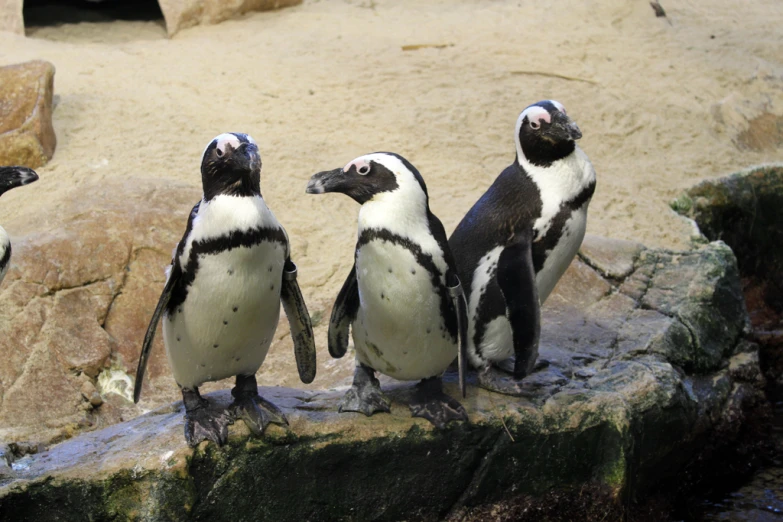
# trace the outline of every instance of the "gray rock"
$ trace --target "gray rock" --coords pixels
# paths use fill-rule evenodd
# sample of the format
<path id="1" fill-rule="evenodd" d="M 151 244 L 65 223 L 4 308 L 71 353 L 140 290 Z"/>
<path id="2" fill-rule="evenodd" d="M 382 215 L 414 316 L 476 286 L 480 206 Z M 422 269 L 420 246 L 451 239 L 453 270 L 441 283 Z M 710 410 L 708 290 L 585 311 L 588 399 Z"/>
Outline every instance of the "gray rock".
<path id="1" fill-rule="evenodd" d="M 783 221 L 783 163 L 755 167 L 723 178 L 704 181 L 688 190 L 672 203 L 672 209 L 694 220 L 703 234 L 710 240 L 723 240 L 735 251 L 741 271 L 746 275 L 758 275 L 762 278 L 783 281 L 783 229 L 780 225 Z"/>
<path id="2" fill-rule="evenodd" d="M 540 357 L 549 363 L 525 380 L 529 393 L 522 399 L 493 394 L 470 385 L 464 404 L 470 415 L 470 423 L 438 432 L 422 419 L 412 419 L 405 404 L 412 390 L 409 384 L 389 385 L 393 413 L 371 417 L 335 413 L 342 390 L 324 391 L 264 387 L 261 392 L 285 411 L 291 424 L 287 430 L 273 425 L 263 439 L 252 439 L 241 422 L 231 427 L 228 446 L 220 448 L 205 443 L 193 450 L 184 443 L 182 404 L 167 405 L 133 420 L 79 436 L 13 462 L 13 476 L 0 479 L 0 511 L 12 520 L 59 519 L 250 520 L 386 520 L 443 518 L 473 506 L 521 495 L 537 496 L 556 488 L 600 488 L 610 503 L 642 491 L 660 478 L 662 469 L 677 470 L 711 430 L 736 431 L 742 423 L 746 404 L 758 400 L 762 380 L 755 348 L 740 337 L 747 323 L 735 261 L 726 245 L 717 241 L 685 254 L 634 247 L 621 249 L 617 264 L 611 258 L 611 241 L 600 239 L 601 255 L 594 249 L 575 262 L 544 308 Z M 231 396 L 226 389 L 210 394 L 210 399 L 227 405 Z M 447 374 L 446 391 L 457 397 L 454 376 Z"/>

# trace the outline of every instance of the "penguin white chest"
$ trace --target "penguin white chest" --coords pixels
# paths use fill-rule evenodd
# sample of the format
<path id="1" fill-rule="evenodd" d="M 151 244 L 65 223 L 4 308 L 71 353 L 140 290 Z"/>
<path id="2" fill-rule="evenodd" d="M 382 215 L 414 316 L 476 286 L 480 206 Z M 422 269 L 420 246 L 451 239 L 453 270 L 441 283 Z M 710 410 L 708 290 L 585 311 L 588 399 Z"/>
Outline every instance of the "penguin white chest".
<path id="1" fill-rule="evenodd" d="M 367 243 L 358 250 L 356 256 L 356 274 L 359 291 L 360 305 L 356 319 L 352 325 L 353 337 L 359 361 L 391 377 L 402 380 L 417 380 L 441 374 L 457 355 L 456 341 L 447 331 L 441 308 L 441 297 L 433 283 L 433 274 L 418 262 L 413 252 L 395 243 L 377 240 Z M 437 274 L 435 281 L 441 286 L 443 277 Z"/>
<path id="2" fill-rule="evenodd" d="M 586 227 L 588 202 L 581 207 L 573 210 L 563 226 L 557 242 L 553 248 L 547 252 L 543 266 L 536 275 L 536 281 L 539 297 L 539 302 L 543 304 L 576 255 L 584 238 Z"/>
<path id="3" fill-rule="evenodd" d="M 164 318 L 163 325 L 164 340 L 175 379 L 180 386 L 187 388 L 197 387 L 204 382 L 218 380 L 236 375 L 250 375 L 255 373 L 264 361 L 279 319 L 282 272 L 285 260 L 285 247 L 277 241 L 263 241 L 256 245 L 236 247 L 216 253 L 199 255 L 197 269 L 184 301 L 171 315 Z"/>

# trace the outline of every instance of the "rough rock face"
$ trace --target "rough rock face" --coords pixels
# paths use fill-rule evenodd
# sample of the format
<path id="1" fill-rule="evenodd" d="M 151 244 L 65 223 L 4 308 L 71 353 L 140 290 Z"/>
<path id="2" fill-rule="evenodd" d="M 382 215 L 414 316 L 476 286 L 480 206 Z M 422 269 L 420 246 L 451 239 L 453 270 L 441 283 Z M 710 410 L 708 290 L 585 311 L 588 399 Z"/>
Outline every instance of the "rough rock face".
<path id="1" fill-rule="evenodd" d="M 55 69 L 51 63 L 43 61 L 33 61 L 25 63 L 0 67 L 0 165 L 21 165 L 36 169 L 48 162 L 54 154 L 56 143 L 56 138 L 52 123 L 53 86 Z"/>
<path id="2" fill-rule="evenodd" d="M 756 347 L 743 339 L 747 321 L 734 254 L 723 242 L 711 243 L 693 251 L 679 253 L 648 249 L 633 243 L 588 237 L 580 255 L 544 308 L 541 355 L 550 364 L 526 379 L 529 396 L 519 400 L 470 387 L 464 403 L 471 421 L 439 433 L 422 419 L 411 419 L 406 404 L 411 385 L 392 385 L 392 415 L 336 414 L 340 392 L 266 387 L 260 392 L 285 410 L 290 428 L 271 427 L 263 440 L 250 439 L 243 424 L 233 425 L 227 447 L 204 444 L 192 451 L 183 441 L 182 404 L 174 403 L 132 420 L 74 438 L 45 450 L 19 458 L 13 447 L 0 489 L 0 513 L 13 520 L 35 520 L 44 515 L 65 520 L 125 518 L 152 520 L 265 519 L 296 520 L 399 520 L 458 516 L 463 508 L 516 495 L 537 495 L 552 488 L 594 487 L 611 492 L 610 499 L 628 498 L 675 472 L 715 429 L 730 435 L 742 423 L 744 406 L 759 399 L 761 380 Z M 227 404 L 231 395 L 224 389 L 210 397 Z M 319 351 L 321 368 L 332 362 Z M 458 395 L 452 378 L 446 391 Z"/>
<path id="3" fill-rule="evenodd" d="M 738 263 L 743 273 L 773 279 L 778 279 L 783 289 L 783 230 L 780 225 L 783 221 L 783 164 L 756 167 L 727 177 L 704 181 L 693 187 L 671 204 L 675 210 L 695 220 L 701 230 L 707 238 L 724 240 L 738 252 Z"/>
<path id="4" fill-rule="evenodd" d="M 185 28 L 201 24 L 215 24 L 246 12 L 272 10 L 300 4 L 303 0 L 234 0 L 230 1 L 218 0 L 159 0 L 159 4 L 165 20 L 167 31 L 170 36 Z M 0 31 L 8 31 L 24 35 L 23 0 L 0 0 Z"/>
<path id="5" fill-rule="evenodd" d="M 735 251 L 743 280 L 744 291 L 748 305 L 752 310 L 753 338 L 761 344 L 768 377 L 783 385 L 783 321 L 783 242 L 783 164 L 775 164 L 756 167 L 722 178 L 702 182 L 690 189 L 671 204 L 675 210 L 693 219 L 707 239 L 722 239 Z"/>
<path id="6" fill-rule="evenodd" d="M 0 441 L 34 440 L 47 443 L 94 424 L 116 422 L 123 413 L 123 403 L 105 405 L 96 416 L 89 402 L 99 373 L 113 362 L 133 364 L 138 350 L 127 337 L 144 330 L 145 317 L 156 304 L 155 282 L 163 283 L 162 267 L 170 260 L 170 252 L 160 251 L 160 245 L 172 245 L 181 237 L 183 225 L 169 218 L 172 214 L 184 216 L 199 197 L 198 191 L 187 187 L 174 187 L 165 193 L 158 192 L 153 183 L 126 182 L 87 187 L 93 198 L 69 197 L 63 206 L 8 226 L 9 230 L 45 230 L 13 239 L 14 251 L 9 272 L 0 291 Z M 152 364 L 152 374 L 159 372 L 159 364 Z M 102 208 L 96 206 L 94 201 L 102 201 Z"/>
<path id="7" fill-rule="evenodd" d="M 161 336 L 157 336 L 149 364 L 141 401 L 137 407 L 129 400 L 142 340 L 165 281 L 164 268 L 170 263 L 172 250 L 181 239 L 190 209 L 201 198 L 201 191 L 188 185 L 167 182 L 165 186 L 151 180 L 132 179 L 82 187 L 62 199 L 65 203 L 5 225 L 8 230 L 29 234 L 13 238 L 14 252 L 8 273 L 0 289 L 0 443 L 25 441 L 45 444 L 72 436 L 76 432 L 119 422 L 181 398 L 169 369 Z M 295 387 L 299 384 L 286 318 L 282 317 L 268 356 L 259 375 L 259 381 Z M 315 388 L 349 382 L 353 362 L 346 358 L 321 367 Z M 326 322 L 317 329 L 320 361 L 329 360 L 325 342 Z M 315 317 L 322 316 L 330 304 L 308 299 L 309 312 Z M 228 381 L 204 385 L 204 392 L 228 387 Z"/>

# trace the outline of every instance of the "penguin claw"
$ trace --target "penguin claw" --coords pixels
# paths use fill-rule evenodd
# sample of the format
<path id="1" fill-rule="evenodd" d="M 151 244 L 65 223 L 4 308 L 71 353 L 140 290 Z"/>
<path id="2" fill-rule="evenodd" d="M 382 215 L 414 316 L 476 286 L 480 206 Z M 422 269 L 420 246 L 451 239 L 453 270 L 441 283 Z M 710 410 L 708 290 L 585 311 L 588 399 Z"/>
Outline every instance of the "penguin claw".
<path id="1" fill-rule="evenodd" d="M 377 412 L 383 412 L 390 413 L 390 401 L 382 392 L 379 387 L 368 385 L 360 387 L 353 385 L 344 396 L 339 405 L 338 412 L 357 412 L 362 413 L 368 417 Z"/>
<path id="2" fill-rule="evenodd" d="M 478 372 L 478 385 L 486 390 L 501 394 L 519 397 L 532 397 L 536 394 L 525 386 L 523 380 L 518 380 L 501 368 L 492 366 Z"/>
<path id="3" fill-rule="evenodd" d="M 515 366 L 515 357 L 510 357 L 495 363 L 495 366 L 499 369 L 509 374 L 514 374 Z M 533 372 L 539 371 L 546 368 L 550 365 L 549 361 L 545 359 L 539 358 L 535 363 L 533 370 Z"/>
<path id="4" fill-rule="evenodd" d="M 412 416 L 426 419 L 439 429 L 444 429 L 450 421 L 469 421 L 465 408 L 456 400 L 443 392 L 440 377 L 435 380 L 425 380 L 419 383 L 409 406 Z"/>
<path id="5" fill-rule="evenodd" d="M 258 396 L 243 396 L 235 399 L 230 408 L 231 414 L 234 419 L 241 419 L 247 426 L 255 437 L 261 437 L 269 424 L 288 425 L 287 420 L 281 411 L 271 403 Z"/>
<path id="6" fill-rule="evenodd" d="M 201 407 L 190 411 L 186 411 L 185 415 L 186 419 L 184 429 L 186 441 L 193 448 L 203 441 L 211 441 L 220 446 L 226 443 L 228 438 L 228 426 L 233 423 L 233 420 L 227 412 L 221 408 L 206 403 Z"/>

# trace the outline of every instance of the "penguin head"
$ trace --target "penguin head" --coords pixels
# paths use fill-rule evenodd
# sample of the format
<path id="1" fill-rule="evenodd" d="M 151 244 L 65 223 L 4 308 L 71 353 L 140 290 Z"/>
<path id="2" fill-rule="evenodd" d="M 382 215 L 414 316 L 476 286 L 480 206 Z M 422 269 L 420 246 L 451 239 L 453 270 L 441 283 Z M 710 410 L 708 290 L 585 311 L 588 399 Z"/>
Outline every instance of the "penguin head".
<path id="1" fill-rule="evenodd" d="M 29 184 L 39 179 L 37 173 L 33 170 L 26 167 L 16 166 L 11 167 L 0 167 L 0 195 L 16 187 L 17 187 Z"/>
<path id="2" fill-rule="evenodd" d="M 260 172 L 262 163 L 257 145 L 251 136 L 241 133 L 225 133 L 216 137 L 207 145 L 202 158 L 201 169 L 204 198 L 207 202 L 217 195 L 225 195 L 248 196 L 260 194 Z"/>
<path id="3" fill-rule="evenodd" d="M 582 134 L 575 122 L 569 118 L 563 105 L 555 100 L 544 100 L 528 106 L 519 116 L 516 126 L 516 144 L 518 161 L 524 159 L 535 165 L 545 167 L 571 154 L 575 148 L 575 141 L 581 138 Z"/>
<path id="4" fill-rule="evenodd" d="M 328 171 L 320 172 L 312 176 L 305 191 L 310 194 L 320 194 L 328 192 L 339 192 L 347 195 L 361 204 L 378 198 L 393 197 L 398 194 L 410 197 L 410 193 L 423 194 L 426 203 L 427 190 L 422 177 L 416 168 L 402 156 L 388 152 L 376 152 L 356 158 L 343 167 Z"/>

